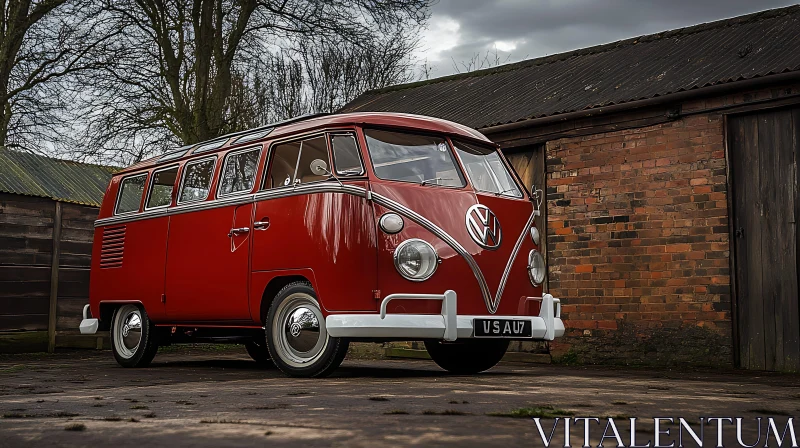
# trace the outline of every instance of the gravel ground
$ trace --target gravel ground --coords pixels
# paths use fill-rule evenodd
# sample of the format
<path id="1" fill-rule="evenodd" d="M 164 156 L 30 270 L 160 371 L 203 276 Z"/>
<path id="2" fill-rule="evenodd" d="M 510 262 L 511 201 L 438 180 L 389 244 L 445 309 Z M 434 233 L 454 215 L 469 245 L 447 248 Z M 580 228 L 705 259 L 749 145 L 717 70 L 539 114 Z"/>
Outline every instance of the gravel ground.
<path id="1" fill-rule="evenodd" d="M 596 446 L 609 417 L 613 417 L 627 446 L 630 433 L 628 417 L 640 417 L 635 433 L 640 446 L 653 438 L 653 417 L 682 417 L 697 423 L 700 416 L 744 417 L 744 441 L 751 445 L 757 438 L 756 417 L 775 416 L 781 431 L 789 416 L 800 415 L 800 375 L 744 371 L 651 370 L 502 363 L 487 373 L 471 376 L 449 376 L 428 360 L 347 360 L 332 377 L 321 379 L 289 379 L 273 368 L 258 368 L 239 346 L 202 348 L 198 347 L 171 347 L 160 352 L 150 369 L 119 368 L 108 351 L 76 351 L 53 354 L 0 355 L 0 446 L 172 446 L 304 446 L 399 446 L 416 445 L 543 446 L 535 422 L 530 418 L 513 418 L 490 415 L 522 413 L 521 408 L 540 407 L 532 413 L 549 417 L 559 414 L 601 418 L 602 426 L 593 422 L 591 437 Z M 571 445 L 581 446 L 584 426 L 573 422 Z M 735 427 L 725 427 L 725 446 L 735 446 Z M 706 427 L 706 446 L 714 446 L 716 427 Z M 556 431 L 555 440 L 563 447 L 563 420 Z M 553 418 L 542 421 L 547 434 L 553 426 Z M 672 437 L 665 436 L 668 445 L 678 429 L 672 424 Z M 616 446 L 611 438 L 605 446 Z"/>

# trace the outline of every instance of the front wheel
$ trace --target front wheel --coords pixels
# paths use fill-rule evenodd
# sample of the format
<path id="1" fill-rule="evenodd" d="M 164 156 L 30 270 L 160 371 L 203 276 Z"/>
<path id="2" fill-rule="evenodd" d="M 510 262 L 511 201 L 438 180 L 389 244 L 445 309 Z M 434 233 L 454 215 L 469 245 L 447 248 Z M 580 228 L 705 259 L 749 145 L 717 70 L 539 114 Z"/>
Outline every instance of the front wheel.
<path id="1" fill-rule="evenodd" d="M 111 332 L 111 340 L 113 353 L 117 362 L 124 367 L 144 367 L 150 364 L 158 349 L 156 329 L 144 309 L 136 305 L 123 305 L 116 310 L 112 319 Z"/>
<path id="2" fill-rule="evenodd" d="M 425 346 L 432 359 L 442 368 L 453 374 L 473 374 L 487 370 L 495 366 L 505 354 L 509 344 L 508 340 L 497 339 L 487 340 L 466 340 L 451 342 L 447 342 L 436 340 L 425 340 Z"/>
<path id="3" fill-rule="evenodd" d="M 289 284 L 280 290 L 271 304 L 267 320 L 266 331 L 267 346 L 273 361 L 278 368 L 287 375 L 299 377 L 323 377 L 328 375 L 340 365 L 346 354 L 349 344 L 347 340 L 330 336 L 326 331 L 325 320 L 315 292 L 310 283 L 303 280 Z"/>

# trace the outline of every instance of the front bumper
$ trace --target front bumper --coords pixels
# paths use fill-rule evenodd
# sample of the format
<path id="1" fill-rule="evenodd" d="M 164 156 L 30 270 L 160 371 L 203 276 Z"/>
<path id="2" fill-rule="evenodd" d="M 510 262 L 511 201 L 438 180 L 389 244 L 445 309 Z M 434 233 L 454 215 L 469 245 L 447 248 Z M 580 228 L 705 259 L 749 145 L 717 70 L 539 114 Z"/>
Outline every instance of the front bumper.
<path id="1" fill-rule="evenodd" d="M 452 289 L 442 294 L 393 294 L 383 299 L 380 314 L 341 314 L 329 315 L 326 319 L 326 327 L 329 334 L 334 337 L 357 338 L 436 339 L 450 340 L 474 338 L 473 322 L 475 318 L 490 318 L 520 320 L 531 321 L 532 333 L 530 340 L 552 340 L 563 335 L 565 330 L 560 314 L 560 300 L 547 293 L 540 298 L 532 298 L 532 300 L 540 300 L 542 304 L 539 316 L 458 315 L 456 294 Z M 442 313 L 438 315 L 400 314 L 386 314 L 386 307 L 389 302 L 397 299 L 442 300 Z"/>

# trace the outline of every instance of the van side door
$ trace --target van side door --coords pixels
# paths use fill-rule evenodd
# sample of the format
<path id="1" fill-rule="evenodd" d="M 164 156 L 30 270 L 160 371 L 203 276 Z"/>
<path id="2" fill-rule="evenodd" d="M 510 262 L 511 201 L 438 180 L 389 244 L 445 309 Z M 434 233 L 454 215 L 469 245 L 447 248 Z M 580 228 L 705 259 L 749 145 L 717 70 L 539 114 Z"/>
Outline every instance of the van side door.
<path id="1" fill-rule="evenodd" d="M 229 152 L 223 160 L 218 183 L 211 182 L 218 162 L 216 156 L 187 162 L 183 171 L 178 197 L 178 204 L 170 218 L 170 228 L 166 276 L 166 306 L 168 318 L 178 322 L 239 322 L 251 320 L 248 300 L 250 225 L 252 210 L 252 198 L 249 194 L 254 182 L 254 176 L 261 146 Z M 211 185 L 217 185 L 217 197 L 213 200 L 206 200 L 211 194 Z"/>

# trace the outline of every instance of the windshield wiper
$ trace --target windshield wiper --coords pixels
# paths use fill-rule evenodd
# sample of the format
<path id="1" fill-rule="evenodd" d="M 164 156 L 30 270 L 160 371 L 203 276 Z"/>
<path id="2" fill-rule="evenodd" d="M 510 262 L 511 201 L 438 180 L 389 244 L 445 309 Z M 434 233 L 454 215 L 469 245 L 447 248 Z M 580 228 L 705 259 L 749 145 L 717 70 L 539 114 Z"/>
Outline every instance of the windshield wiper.
<path id="1" fill-rule="evenodd" d="M 429 183 L 435 182 L 436 185 L 440 185 L 439 181 L 444 180 L 454 180 L 451 178 L 445 178 L 437 177 L 435 178 L 423 180 L 420 184 L 421 185 L 426 185 Z"/>
<path id="2" fill-rule="evenodd" d="M 516 191 L 516 188 L 511 188 L 506 190 L 505 190 L 495 193 L 495 194 L 499 196 L 501 195 L 505 195 L 505 193 L 512 192 Z M 516 197 L 516 195 L 513 196 Z"/>

